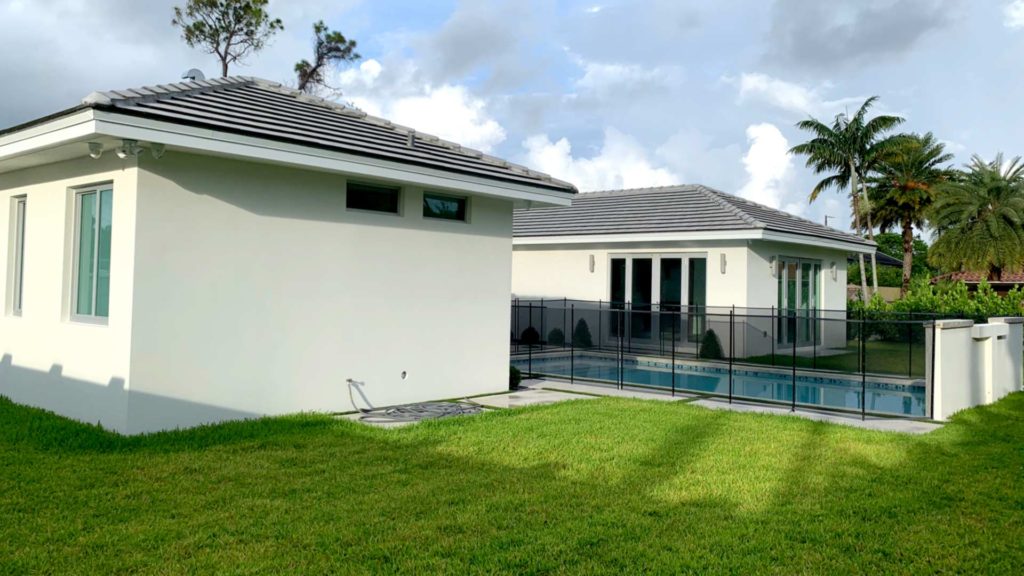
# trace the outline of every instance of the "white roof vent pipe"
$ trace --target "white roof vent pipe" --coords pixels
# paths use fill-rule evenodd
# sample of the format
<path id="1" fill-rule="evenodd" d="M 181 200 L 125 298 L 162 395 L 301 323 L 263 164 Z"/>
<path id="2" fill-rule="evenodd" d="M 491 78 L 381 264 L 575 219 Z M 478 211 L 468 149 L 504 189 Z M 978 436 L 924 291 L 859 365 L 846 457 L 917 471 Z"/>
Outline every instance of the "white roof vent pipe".
<path id="1" fill-rule="evenodd" d="M 205 76 L 202 71 L 196 68 L 191 68 L 182 75 L 182 79 L 188 80 L 193 82 L 205 80 Z"/>

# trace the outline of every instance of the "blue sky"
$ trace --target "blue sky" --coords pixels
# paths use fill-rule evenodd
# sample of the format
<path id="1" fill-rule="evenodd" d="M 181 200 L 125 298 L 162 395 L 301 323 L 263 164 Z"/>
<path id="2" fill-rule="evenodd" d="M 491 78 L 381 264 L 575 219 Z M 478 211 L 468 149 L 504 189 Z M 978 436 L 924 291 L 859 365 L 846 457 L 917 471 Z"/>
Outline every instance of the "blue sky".
<path id="1" fill-rule="evenodd" d="M 818 220 L 828 213 L 841 228 L 849 222 L 844 196 L 830 193 L 808 206 L 806 196 L 816 178 L 785 151 L 803 137 L 792 125 L 810 114 L 826 120 L 874 95 L 881 96 L 879 111 L 906 116 L 906 130 L 934 132 L 963 164 L 974 152 L 988 158 L 1000 150 L 1012 156 L 1024 153 L 1024 0 L 807 0 L 680 2 L 670 0 L 559 2 L 520 1 L 430 2 L 335 0 L 272 0 L 270 11 L 287 26 L 269 48 L 232 71 L 290 83 L 293 62 L 309 55 L 311 24 L 319 18 L 359 41 L 363 61 L 330 77 L 343 99 L 370 112 L 520 162 L 576 183 L 583 190 L 699 182 Z M 6 79 L 0 121 L 4 127 L 70 106 L 92 91 L 174 81 L 190 66 L 216 73 L 215 60 L 182 44 L 169 24 L 174 0 L 0 0 L 0 71 Z"/>

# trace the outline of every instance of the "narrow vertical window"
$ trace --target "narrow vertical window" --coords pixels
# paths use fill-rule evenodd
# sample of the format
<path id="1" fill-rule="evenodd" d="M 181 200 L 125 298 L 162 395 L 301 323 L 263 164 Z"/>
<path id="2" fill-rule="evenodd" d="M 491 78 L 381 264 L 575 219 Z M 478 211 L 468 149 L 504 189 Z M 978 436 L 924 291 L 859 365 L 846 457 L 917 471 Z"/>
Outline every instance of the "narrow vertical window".
<path id="1" fill-rule="evenodd" d="M 13 263 L 14 269 L 13 300 L 12 307 L 14 315 L 21 315 L 22 309 L 23 293 L 25 228 L 26 208 L 27 203 L 25 197 L 14 198 L 14 206 L 13 221 L 15 226 Z"/>
<path id="2" fill-rule="evenodd" d="M 109 312 L 110 265 L 112 221 L 112 190 L 108 188 L 98 188 L 77 192 L 76 197 L 76 254 L 73 310 L 75 316 L 106 318 Z"/>

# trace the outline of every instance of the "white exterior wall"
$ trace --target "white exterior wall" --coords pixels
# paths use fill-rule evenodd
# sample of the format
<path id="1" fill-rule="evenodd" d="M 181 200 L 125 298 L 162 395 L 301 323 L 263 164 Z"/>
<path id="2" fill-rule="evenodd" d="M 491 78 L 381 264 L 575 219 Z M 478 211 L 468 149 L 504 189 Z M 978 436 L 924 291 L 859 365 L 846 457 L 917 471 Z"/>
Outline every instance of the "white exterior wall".
<path id="1" fill-rule="evenodd" d="M 345 179 L 337 175 L 172 153 L 157 161 L 143 157 L 140 172 L 134 330 L 128 430 L 137 432 L 251 415 L 352 410 L 345 379 L 365 382 L 355 402 L 362 408 L 507 390 L 512 202 L 472 196 L 469 223 L 422 219 L 422 190 L 407 187 L 402 194 L 403 216 L 349 211 L 345 207 Z"/>
<path id="2" fill-rule="evenodd" d="M 4 309 L 0 321 L 0 394 L 20 403 L 43 408 L 122 432 L 127 431 L 127 392 L 130 387 L 130 357 L 137 170 L 133 160 L 120 160 L 111 154 L 97 161 L 88 158 L 2 174 L 0 178 L 0 261 L 6 280 L 2 285 Z M 70 320 L 75 202 L 73 188 L 111 182 L 113 191 L 109 320 L 105 326 Z M 12 198 L 23 195 L 27 197 L 22 316 L 13 316 L 13 253 Z"/>
<path id="3" fill-rule="evenodd" d="M 747 300 L 746 270 L 748 261 L 746 241 L 720 242 L 715 243 L 661 242 L 620 244 L 616 245 L 600 244 L 549 246 L 515 245 L 512 259 L 512 294 L 521 297 L 565 298 L 594 301 L 610 299 L 609 267 L 611 258 L 623 255 L 658 254 L 675 254 L 707 257 L 707 306 L 742 306 Z M 721 272 L 720 260 L 723 253 L 726 258 L 726 273 Z M 589 266 L 591 254 L 594 258 L 595 266 L 592 273 Z"/>

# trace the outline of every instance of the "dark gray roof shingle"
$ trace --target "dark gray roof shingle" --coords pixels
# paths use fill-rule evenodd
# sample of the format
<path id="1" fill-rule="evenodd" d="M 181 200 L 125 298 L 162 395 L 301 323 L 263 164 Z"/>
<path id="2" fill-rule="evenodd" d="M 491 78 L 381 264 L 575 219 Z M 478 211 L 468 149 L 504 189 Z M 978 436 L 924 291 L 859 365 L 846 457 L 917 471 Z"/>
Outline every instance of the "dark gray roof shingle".
<path id="1" fill-rule="evenodd" d="M 533 170 L 433 136 L 368 115 L 359 110 L 297 91 L 269 81 L 248 77 L 227 77 L 89 94 L 82 102 L 86 106 L 176 123 L 192 125 L 422 166 L 563 192 L 576 193 L 573 185 Z"/>
<path id="2" fill-rule="evenodd" d="M 756 203 L 700 185 L 681 185 L 664 187 L 582 193 L 576 196 L 571 207 L 519 209 L 514 212 L 514 237 L 578 236 L 582 235 L 696 232 L 764 229 L 772 231 L 796 234 L 871 246 L 870 242 L 857 236 Z"/>

